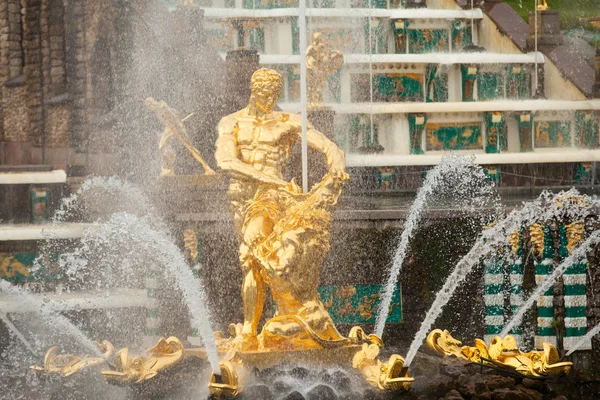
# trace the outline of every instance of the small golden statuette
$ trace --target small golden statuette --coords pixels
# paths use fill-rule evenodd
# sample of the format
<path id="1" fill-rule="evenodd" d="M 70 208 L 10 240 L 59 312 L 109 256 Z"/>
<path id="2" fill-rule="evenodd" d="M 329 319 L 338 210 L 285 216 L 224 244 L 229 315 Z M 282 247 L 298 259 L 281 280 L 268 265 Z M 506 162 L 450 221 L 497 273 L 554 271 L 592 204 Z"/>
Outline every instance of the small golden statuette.
<path id="1" fill-rule="evenodd" d="M 206 175 L 214 175 L 215 173 L 204 160 L 199 151 L 192 143 L 192 141 L 188 134 L 184 124 L 185 119 L 191 117 L 182 118 L 175 110 L 171 108 L 163 101 L 156 101 L 154 98 L 150 97 L 145 100 L 145 104 L 148 109 L 154 112 L 158 119 L 165 125 L 165 129 L 163 133 L 159 135 L 159 149 L 162 155 L 160 176 L 175 176 L 175 169 L 176 154 L 172 147 L 174 139 L 178 139 L 192 155 L 203 167 Z"/>
<path id="2" fill-rule="evenodd" d="M 323 105 L 323 92 L 326 86 L 326 80 L 329 75 L 340 69 L 344 62 L 343 54 L 339 51 L 331 49 L 322 39 L 322 33 L 317 32 L 313 34 L 313 42 L 307 47 L 306 54 L 308 97 L 309 108 L 317 108 Z"/>
<path id="3" fill-rule="evenodd" d="M 475 339 L 475 347 L 461 346 L 461 342 L 453 338 L 448 331 L 436 329 L 429 333 L 426 343 L 430 349 L 443 356 L 454 356 L 469 361 L 484 364 L 491 364 L 507 368 L 526 376 L 547 377 L 570 373 L 572 362 L 560 362 L 558 351 L 554 346 L 547 342 L 543 342 L 543 351 L 537 351 L 523 352 L 518 349 L 517 342 L 513 336 L 508 335 L 503 339 L 499 336 L 494 337 L 488 347 L 482 339 Z"/>
<path id="4" fill-rule="evenodd" d="M 548 3 L 547 5 L 547 0 L 539 0 L 538 3 L 537 9 L 540 10 L 548 10 L 549 8 Z"/>

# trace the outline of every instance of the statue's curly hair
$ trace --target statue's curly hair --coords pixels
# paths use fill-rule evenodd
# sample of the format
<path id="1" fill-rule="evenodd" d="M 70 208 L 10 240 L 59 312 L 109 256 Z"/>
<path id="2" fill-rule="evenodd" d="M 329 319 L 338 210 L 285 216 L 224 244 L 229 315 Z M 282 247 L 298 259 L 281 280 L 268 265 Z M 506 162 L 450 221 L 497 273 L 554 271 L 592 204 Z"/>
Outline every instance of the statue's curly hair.
<path id="1" fill-rule="evenodd" d="M 254 72 L 251 79 L 251 89 L 253 90 L 259 87 L 271 87 L 275 88 L 280 92 L 283 88 L 283 79 L 281 75 L 276 71 L 272 69 L 265 68 L 261 68 Z"/>

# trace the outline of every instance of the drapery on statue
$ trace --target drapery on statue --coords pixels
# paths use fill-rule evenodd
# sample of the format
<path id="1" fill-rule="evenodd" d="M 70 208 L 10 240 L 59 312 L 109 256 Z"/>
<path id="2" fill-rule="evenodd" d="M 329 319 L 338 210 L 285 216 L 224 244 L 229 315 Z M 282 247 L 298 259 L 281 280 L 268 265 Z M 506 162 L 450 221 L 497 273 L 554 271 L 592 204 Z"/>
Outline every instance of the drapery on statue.
<path id="1" fill-rule="evenodd" d="M 240 242 L 239 256 L 244 277 L 242 291 L 244 322 L 236 337 L 220 344 L 243 350 L 272 350 L 321 348 L 347 344 L 348 340 L 338 332 L 319 298 L 317 290 L 322 262 L 329 247 L 331 215 L 348 175 L 345 171 L 345 159 L 343 151 L 309 124 L 307 133 L 308 145 L 325 156 L 328 170 L 322 181 L 314 186 L 309 193 L 303 194 L 294 180 L 288 182 L 282 179 L 282 170 L 290 158 L 294 144 L 301 136 L 301 115 L 273 111 L 283 86 L 283 78 L 276 71 L 263 68 L 254 73 L 251 80 L 251 97 L 247 107 L 222 119 L 219 123 L 215 157 L 219 168 L 230 176 L 229 195 L 235 230 Z M 268 321 L 258 336 L 258 324 L 262 314 L 267 284 L 277 306 L 275 317 Z"/>
<path id="2" fill-rule="evenodd" d="M 338 70 L 342 66 L 344 61 L 343 54 L 339 51 L 330 49 L 322 40 L 322 35 L 319 31 L 313 34 L 313 42 L 307 47 L 306 54 L 307 74 L 308 96 L 308 102 L 309 108 L 315 108 L 323 105 L 323 92 L 326 86 L 326 80 L 329 75 Z"/>
<path id="3" fill-rule="evenodd" d="M 185 118 L 183 119 L 175 110 L 171 108 L 163 101 L 156 101 L 154 98 L 150 97 L 145 100 L 145 104 L 147 108 L 154 112 L 158 119 L 165 125 L 165 129 L 163 133 L 159 135 L 159 149 L 162 155 L 160 176 L 175 176 L 174 167 L 176 155 L 172 147 L 172 143 L 174 139 L 179 139 L 187 150 L 191 152 L 193 157 L 203 166 L 206 175 L 214 175 L 214 172 L 203 159 L 198 149 L 192 143 L 184 124 Z"/>

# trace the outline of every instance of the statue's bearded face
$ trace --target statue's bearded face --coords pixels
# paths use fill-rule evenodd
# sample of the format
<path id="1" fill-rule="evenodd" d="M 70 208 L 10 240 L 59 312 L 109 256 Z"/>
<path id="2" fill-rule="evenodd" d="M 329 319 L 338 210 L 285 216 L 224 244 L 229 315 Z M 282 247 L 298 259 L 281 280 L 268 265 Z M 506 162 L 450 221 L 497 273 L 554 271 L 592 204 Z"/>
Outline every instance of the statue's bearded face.
<path id="1" fill-rule="evenodd" d="M 264 112 L 268 113 L 273 110 L 281 93 L 283 85 L 283 80 L 280 74 L 273 70 L 264 68 L 254 72 L 251 81 L 251 89 L 252 97 L 256 106 L 260 108 Z"/>

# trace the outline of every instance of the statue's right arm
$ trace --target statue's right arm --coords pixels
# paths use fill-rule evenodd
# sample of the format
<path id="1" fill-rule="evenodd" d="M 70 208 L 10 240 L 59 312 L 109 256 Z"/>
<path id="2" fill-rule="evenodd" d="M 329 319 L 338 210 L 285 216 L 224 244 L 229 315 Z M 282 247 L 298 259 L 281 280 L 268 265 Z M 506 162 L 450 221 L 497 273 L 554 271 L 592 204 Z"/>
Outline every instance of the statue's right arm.
<path id="1" fill-rule="evenodd" d="M 237 142 L 235 136 L 237 125 L 233 119 L 226 117 L 221 120 L 218 126 L 218 137 L 216 144 L 215 158 L 217 163 L 218 168 L 230 176 L 242 180 L 255 180 L 266 184 L 280 186 L 287 186 L 288 182 L 278 178 L 266 174 L 245 163 L 238 158 Z"/>

